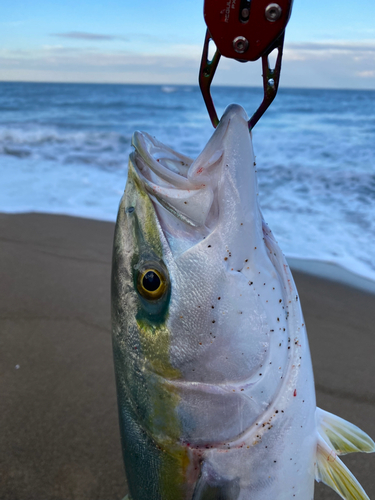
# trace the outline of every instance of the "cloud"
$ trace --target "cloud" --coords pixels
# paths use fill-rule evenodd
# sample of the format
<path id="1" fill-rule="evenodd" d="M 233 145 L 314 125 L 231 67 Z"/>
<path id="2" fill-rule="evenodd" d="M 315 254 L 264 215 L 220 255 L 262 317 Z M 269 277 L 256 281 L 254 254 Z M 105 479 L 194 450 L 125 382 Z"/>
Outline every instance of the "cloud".
<path id="1" fill-rule="evenodd" d="M 122 40 L 126 40 L 126 38 L 118 36 L 103 34 L 92 33 L 82 32 L 77 32 L 73 31 L 73 32 L 51 34 L 51 36 L 63 38 L 74 39 L 79 40 L 102 41 Z"/>
<path id="2" fill-rule="evenodd" d="M 284 53 L 284 61 L 324 61 L 331 60 L 335 65 L 335 61 L 345 57 L 347 62 L 360 61 L 366 60 L 375 64 L 375 41 L 354 42 L 344 41 L 335 41 L 333 42 L 322 42 L 286 43 Z"/>
<path id="3" fill-rule="evenodd" d="M 358 76 L 360 76 L 362 78 L 371 78 L 375 77 L 375 70 L 369 70 L 367 71 L 362 71 L 358 72 Z"/>
<path id="4" fill-rule="evenodd" d="M 323 51 L 328 52 L 363 52 L 363 51 L 370 52 L 375 52 L 375 41 L 356 42 L 340 41 L 330 41 L 328 42 L 303 42 L 299 43 L 293 42 L 285 45 L 296 51 L 311 52 L 319 52 Z"/>
<path id="5" fill-rule="evenodd" d="M 42 47 L 38 50 L 12 50 L 0 49 L 0 64 L 3 80 L 82 82 L 184 84 L 197 84 L 201 53 L 201 46 L 184 44 L 154 45 L 147 52 L 137 53 L 138 45 L 127 44 L 127 51 L 119 48 L 110 50 L 102 45 L 92 44 L 88 47 L 80 46 L 77 42 L 77 46 L 50 45 Z M 352 88 L 375 89 L 375 42 L 336 42 L 287 43 L 285 47 L 280 87 L 337 88 Z M 222 58 L 215 76 L 214 85 L 262 86 L 261 62 L 242 64 L 232 60 Z"/>

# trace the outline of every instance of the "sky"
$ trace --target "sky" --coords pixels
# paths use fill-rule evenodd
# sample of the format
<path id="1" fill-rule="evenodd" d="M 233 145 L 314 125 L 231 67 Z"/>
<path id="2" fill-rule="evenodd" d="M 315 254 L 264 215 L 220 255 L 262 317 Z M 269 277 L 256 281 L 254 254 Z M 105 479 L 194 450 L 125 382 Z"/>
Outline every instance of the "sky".
<path id="1" fill-rule="evenodd" d="M 196 84 L 206 26 L 203 17 L 203 0 L 186 0 L 179 2 L 168 0 L 121 1 L 117 0 L 33 0 L 12 0 L 3 3 L 0 24 L 0 81 L 28 81 L 114 83 Z M 282 73 L 280 85 L 287 87 L 375 89 L 375 0 L 358 0 L 352 3 L 345 0 L 294 0 L 292 15 L 286 30 Z M 215 78 L 215 85 L 261 86 L 261 61 L 244 64 L 222 57 Z"/>

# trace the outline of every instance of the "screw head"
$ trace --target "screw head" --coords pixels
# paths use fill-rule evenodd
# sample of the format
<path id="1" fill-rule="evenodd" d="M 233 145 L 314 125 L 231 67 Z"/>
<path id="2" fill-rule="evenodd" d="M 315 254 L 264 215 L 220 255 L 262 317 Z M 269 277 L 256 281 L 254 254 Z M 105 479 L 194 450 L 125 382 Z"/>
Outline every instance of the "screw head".
<path id="1" fill-rule="evenodd" d="M 248 40 L 244 37 L 242 36 L 237 36 L 233 41 L 233 47 L 236 52 L 241 54 L 245 52 L 248 48 L 249 44 Z"/>
<path id="2" fill-rule="evenodd" d="M 250 12 L 249 8 L 243 8 L 241 12 L 242 17 L 247 19 L 249 16 Z"/>
<path id="3" fill-rule="evenodd" d="M 281 16 L 282 12 L 281 6 L 276 3 L 271 3 L 266 7 L 265 12 L 265 16 L 268 21 L 273 22 L 277 21 Z"/>

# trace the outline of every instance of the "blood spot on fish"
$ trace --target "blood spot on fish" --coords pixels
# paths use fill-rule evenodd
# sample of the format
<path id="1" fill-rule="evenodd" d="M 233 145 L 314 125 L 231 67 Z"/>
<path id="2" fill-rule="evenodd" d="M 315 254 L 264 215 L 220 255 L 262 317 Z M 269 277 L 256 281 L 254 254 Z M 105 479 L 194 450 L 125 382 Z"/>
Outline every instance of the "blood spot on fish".
<path id="1" fill-rule="evenodd" d="M 212 304 L 211 308 L 214 309 L 214 306 Z"/>
<path id="2" fill-rule="evenodd" d="M 247 284 L 252 285 L 253 285 L 253 282 L 251 281 Z"/>
<path id="3" fill-rule="evenodd" d="M 215 323 L 215 320 L 212 320 L 212 323 Z"/>
<path id="4" fill-rule="evenodd" d="M 282 301 L 282 299 L 279 299 L 279 303 L 283 302 Z"/>
<path id="5" fill-rule="evenodd" d="M 184 204 L 188 204 L 187 200 L 186 202 L 185 200 Z"/>
<path id="6" fill-rule="evenodd" d="M 297 395 L 297 391 L 295 388 L 293 395 L 295 398 Z"/>
<path id="7" fill-rule="evenodd" d="M 245 259 L 245 262 L 248 262 L 248 259 Z"/>
<path id="8" fill-rule="evenodd" d="M 200 167 L 197 171 L 196 173 L 199 175 L 200 174 L 203 172 L 203 167 Z"/>
<path id="9" fill-rule="evenodd" d="M 211 248 L 211 245 L 208 245 L 208 248 Z"/>
<path id="10" fill-rule="evenodd" d="M 228 257 L 225 257 L 224 260 L 227 261 L 228 259 Z"/>
<path id="11" fill-rule="evenodd" d="M 254 249 L 257 249 L 257 247 L 254 247 Z"/>
<path id="12" fill-rule="evenodd" d="M 218 300 L 221 300 L 221 297 L 218 297 Z"/>
<path id="13" fill-rule="evenodd" d="M 201 341 L 200 343 L 199 341 L 199 345 L 202 345 Z"/>

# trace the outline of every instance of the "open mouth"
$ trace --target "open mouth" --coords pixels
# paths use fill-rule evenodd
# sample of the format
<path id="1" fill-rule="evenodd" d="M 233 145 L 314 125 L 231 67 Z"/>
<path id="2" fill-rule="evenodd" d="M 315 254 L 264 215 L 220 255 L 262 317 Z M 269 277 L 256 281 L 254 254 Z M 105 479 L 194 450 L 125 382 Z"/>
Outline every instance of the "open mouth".
<path id="1" fill-rule="evenodd" d="M 197 185 L 190 180 L 188 176 L 193 160 L 174 151 L 160 143 L 146 133 L 135 132 L 132 143 L 135 148 L 132 159 L 145 188 L 154 203 L 163 208 L 185 223 L 193 227 L 200 227 L 204 225 L 213 201 L 213 192 L 210 186 L 203 184 Z"/>
<path id="2" fill-rule="evenodd" d="M 136 132 L 133 137 L 132 144 L 136 150 L 131 156 L 131 160 L 145 191 L 152 201 L 161 227 L 172 251 L 175 256 L 181 254 L 213 233 L 219 224 L 227 229 L 223 232 L 238 231 L 234 227 L 237 223 L 249 235 L 259 230 L 254 218 L 258 213 L 257 188 L 251 139 L 249 133 L 246 114 L 240 106 L 231 105 L 227 109 L 214 133 L 199 156 L 194 160 L 179 153 L 164 145 L 146 133 Z"/>

